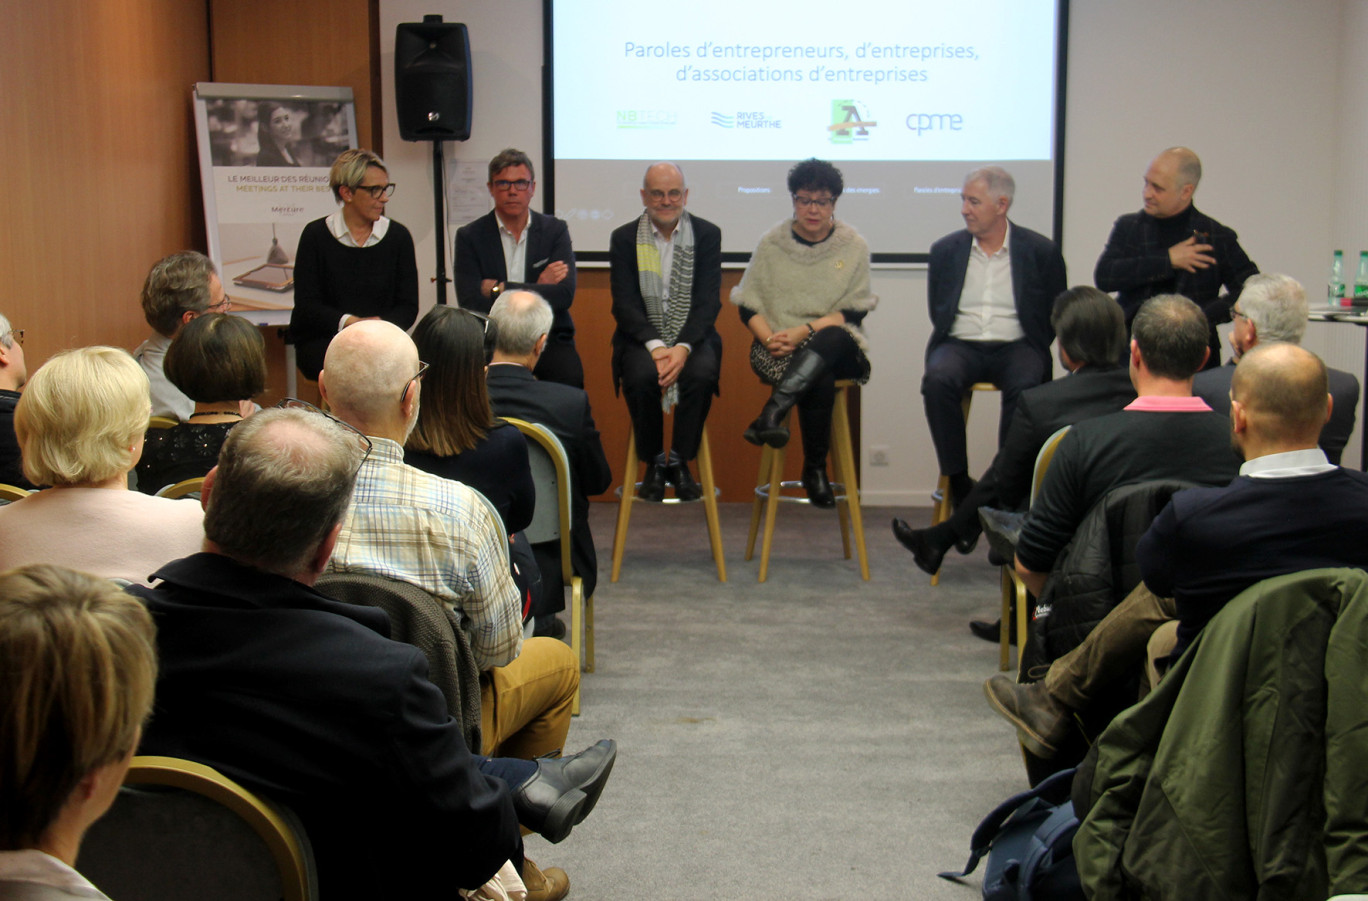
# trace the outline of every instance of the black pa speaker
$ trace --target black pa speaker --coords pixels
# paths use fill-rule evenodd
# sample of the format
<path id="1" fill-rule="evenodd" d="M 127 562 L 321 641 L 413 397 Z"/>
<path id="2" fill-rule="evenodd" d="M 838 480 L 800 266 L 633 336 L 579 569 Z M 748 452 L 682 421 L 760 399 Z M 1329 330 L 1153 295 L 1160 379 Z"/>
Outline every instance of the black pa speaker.
<path id="1" fill-rule="evenodd" d="M 395 58 L 396 111 L 401 138 L 407 141 L 425 141 L 466 140 L 470 137 L 472 94 L 469 38 L 466 24 L 444 23 L 441 15 L 425 15 L 423 23 L 400 23 L 396 29 Z"/>

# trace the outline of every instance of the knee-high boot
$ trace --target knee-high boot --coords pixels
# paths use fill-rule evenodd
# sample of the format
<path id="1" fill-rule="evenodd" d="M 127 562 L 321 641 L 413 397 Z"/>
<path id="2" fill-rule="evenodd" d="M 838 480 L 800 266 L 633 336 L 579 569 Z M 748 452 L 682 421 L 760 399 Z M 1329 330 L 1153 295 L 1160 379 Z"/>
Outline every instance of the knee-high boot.
<path id="1" fill-rule="evenodd" d="M 808 400 L 799 406 L 798 411 L 802 435 L 804 461 L 801 473 L 801 481 L 810 502 L 814 506 L 821 508 L 832 508 L 837 504 L 827 473 L 827 461 L 830 448 L 831 432 L 831 409 L 829 403 L 817 404 L 815 409 L 808 405 L 815 398 L 810 394 Z"/>
<path id="2" fill-rule="evenodd" d="M 808 349 L 801 349 L 794 354 L 780 381 L 774 388 L 760 415 L 744 432 L 744 438 L 752 444 L 783 448 L 789 440 L 789 430 L 783 424 L 784 417 L 799 399 L 820 379 L 825 376 L 828 368 L 826 363 L 820 356 Z"/>

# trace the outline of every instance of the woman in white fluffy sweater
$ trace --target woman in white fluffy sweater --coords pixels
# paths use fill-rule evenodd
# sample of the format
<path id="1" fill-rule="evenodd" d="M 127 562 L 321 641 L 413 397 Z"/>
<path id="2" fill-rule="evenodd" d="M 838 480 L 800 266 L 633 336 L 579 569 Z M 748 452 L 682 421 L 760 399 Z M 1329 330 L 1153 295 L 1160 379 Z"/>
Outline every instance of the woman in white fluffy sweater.
<path id="1" fill-rule="evenodd" d="M 782 448 L 790 438 L 785 416 L 796 404 L 803 440 L 802 484 L 813 506 L 833 507 L 835 500 L 826 470 L 836 379 L 866 382 L 871 372 L 861 322 L 878 301 L 870 291 L 870 254 L 864 239 L 850 226 L 835 219 L 835 207 L 844 187 L 841 172 L 828 162 L 810 158 L 789 170 L 787 182 L 794 206 L 794 217 L 779 223 L 762 237 L 739 285 L 730 293 L 754 339 L 749 353 L 753 371 L 774 390 L 759 416 L 743 434 L 752 444 Z"/>

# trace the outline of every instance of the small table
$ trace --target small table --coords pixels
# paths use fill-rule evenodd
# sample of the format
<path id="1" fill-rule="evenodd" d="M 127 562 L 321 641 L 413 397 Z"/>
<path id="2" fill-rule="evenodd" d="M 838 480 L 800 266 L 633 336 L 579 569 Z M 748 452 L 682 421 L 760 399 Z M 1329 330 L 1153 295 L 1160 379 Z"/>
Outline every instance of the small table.
<path id="1" fill-rule="evenodd" d="M 1308 321 L 1351 324 L 1368 329 L 1368 308 L 1360 307 L 1327 307 L 1311 308 L 1308 312 Z M 1360 389 L 1363 394 L 1364 409 L 1360 410 L 1358 421 L 1364 425 L 1363 441 L 1361 439 L 1361 457 L 1360 464 L 1361 470 L 1368 472 L 1368 423 L 1364 423 L 1364 415 L 1368 408 L 1368 389 Z M 1368 341 L 1366 341 L 1364 371 L 1360 381 L 1361 385 L 1368 385 Z"/>

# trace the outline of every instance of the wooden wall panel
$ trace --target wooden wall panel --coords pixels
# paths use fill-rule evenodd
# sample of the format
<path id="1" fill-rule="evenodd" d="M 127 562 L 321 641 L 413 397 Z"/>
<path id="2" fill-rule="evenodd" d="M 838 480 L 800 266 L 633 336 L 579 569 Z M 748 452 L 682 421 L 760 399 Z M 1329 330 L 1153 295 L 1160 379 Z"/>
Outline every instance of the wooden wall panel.
<path id="1" fill-rule="evenodd" d="M 211 0 L 210 27 L 214 81 L 239 83 L 338 86 L 351 87 L 355 96 L 359 145 L 383 154 L 379 81 L 378 6 L 376 0 L 303 0 L 286 4 L 275 0 Z"/>
<path id="2" fill-rule="evenodd" d="M 3 194 L 12 201 L 0 246 L 0 308 L 17 328 L 24 328 L 30 371 L 59 349 L 103 342 L 132 349 L 148 332 L 137 298 L 148 267 L 164 254 L 186 248 L 205 248 L 190 97 L 192 84 L 209 76 L 205 5 L 172 0 L 51 0 L 40 3 L 9 3 L 0 50 L 0 152 L 8 165 Z"/>

